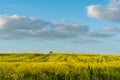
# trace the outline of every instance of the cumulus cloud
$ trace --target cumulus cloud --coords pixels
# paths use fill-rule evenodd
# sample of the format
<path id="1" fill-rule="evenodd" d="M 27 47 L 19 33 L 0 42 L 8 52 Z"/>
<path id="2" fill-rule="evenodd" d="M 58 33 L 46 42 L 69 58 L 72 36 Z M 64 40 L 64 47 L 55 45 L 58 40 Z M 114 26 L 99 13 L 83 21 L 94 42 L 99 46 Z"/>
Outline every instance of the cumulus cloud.
<path id="1" fill-rule="evenodd" d="M 97 37 L 102 38 L 115 36 L 115 34 L 104 32 L 97 31 L 93 30 L 91 30 L 85 34 L 87 35 L 85 36 L 93 37 Z"/>
<path id="2" fill-rule="evenodd" d="M 106 26 L 106 31 L 115 32 L 120 32 L 120 28 L 116 27 L 108 26 L 107 28 Z"/>
<path id="3" fill-rule="evenodd" d="M 97 5 L 91 5 L 87 7 L 87 15 L 92 18 L 101 19 L 110 21 L 119 22 L 120 22 L 120 0 L 111 0 L 109 4 L 107 6 Z"/>
<path id="4" fill-rule="evenodd" d="M 87 44 L 92 43 L 98 43 L 100 41 L 89 39 L 75 39 L 73 40 L 69 40 L 66 42 L 77 43 Z"/>
<path id="5" fill-rule="evenodd" d="M 50 38 L 48 39 L 64 38 L 75 37 L 81 35 L 83 33 L 88 31 L 89 29 L 85 26 L 80 25 L 76 24 L 59 23 L 54 23 L 41 20 L 39 20 L 35 18 L 23 16 L 14 15 L 10 16 L 4 15 L 0 15 L 0 38 L 5 39 L 20 38 L 39 38 L 43 39 Z"/>
<path id="6" fill-rule="evenodd" d="M 82 35 L 82 36 L 99 37 L 109 37 L 113 36 L 113 35 L 106 33 L 101 33 L 97 31 L 92 31 L 86 26 L 73 23 L 61 23 L 49 22 L 42 20 L 37 19 L 32 17 L 21 16 L 15 15 L 10 16 L 6 15 L 0 15 L 0 39 L 25 39 L 30 38 L 35 39 L 39 38 L 37 39 L 61 39 L 77 37 Z"/>
<path id="7" fill-rule="evenodd" d="M 107 5 L 110 7 L 119 7 L 120 5 L 120 0 L 110 0 L 109 4 Z"/>

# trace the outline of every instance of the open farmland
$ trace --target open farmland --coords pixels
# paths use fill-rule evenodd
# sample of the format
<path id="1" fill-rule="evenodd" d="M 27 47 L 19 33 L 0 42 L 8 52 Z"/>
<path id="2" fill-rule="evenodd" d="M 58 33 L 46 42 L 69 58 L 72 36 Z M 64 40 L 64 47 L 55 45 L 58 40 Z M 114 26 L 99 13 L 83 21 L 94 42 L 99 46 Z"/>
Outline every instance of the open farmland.
<path id="1" fill-rule="evenodd" d="M 0 54 L 0 80 L 120 80 L 120 56 L 113 55 L 109 55 L 91 54 L 78 54 L 60 53 L 55 53 L 43 54 L 31 53 L 19 54 L 16 53 L 12 54 Z"/>

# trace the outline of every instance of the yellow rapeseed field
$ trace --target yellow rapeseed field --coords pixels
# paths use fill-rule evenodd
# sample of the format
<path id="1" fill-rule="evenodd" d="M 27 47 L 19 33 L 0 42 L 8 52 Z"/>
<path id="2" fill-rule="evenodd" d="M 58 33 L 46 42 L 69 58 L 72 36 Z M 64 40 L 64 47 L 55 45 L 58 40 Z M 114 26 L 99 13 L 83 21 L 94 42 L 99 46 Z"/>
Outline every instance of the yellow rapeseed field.
<path id="1" fill-rule="evenodd" d="M 91 54 L 76 54 L 62 53 L 58 53 L 40 54 L 33 53 L 27 54 L 29 53 L 21 54 L 17 54 L 13 53 L 15 54 L 0 54 L 0 80 L 120 80 L 120 56 L 114 55 L 109 55 Z"/>

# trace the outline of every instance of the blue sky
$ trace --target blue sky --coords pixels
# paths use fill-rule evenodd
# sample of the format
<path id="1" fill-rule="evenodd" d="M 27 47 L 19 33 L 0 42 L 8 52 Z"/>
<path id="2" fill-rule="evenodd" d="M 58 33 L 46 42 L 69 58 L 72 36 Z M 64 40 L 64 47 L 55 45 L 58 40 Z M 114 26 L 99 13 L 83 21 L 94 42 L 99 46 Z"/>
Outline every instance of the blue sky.
<path id="1" fill-rule="evenodd" d="M 45 53 L 50 51 L 59 52 L 76 52 L 95 53 L 110 53 L 119 54 L 120 52 L 120 4 L 120 0 L 33 0 L 4 0 L 0 0 L 0 52 L 45 52 Z"/>

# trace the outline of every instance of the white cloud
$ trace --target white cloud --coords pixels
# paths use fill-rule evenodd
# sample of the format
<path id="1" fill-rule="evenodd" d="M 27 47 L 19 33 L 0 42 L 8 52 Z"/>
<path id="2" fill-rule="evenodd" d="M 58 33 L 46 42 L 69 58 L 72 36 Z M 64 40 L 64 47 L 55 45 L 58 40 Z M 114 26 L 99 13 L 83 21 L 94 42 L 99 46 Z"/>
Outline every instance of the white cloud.
<path id="1" fill-rule="evenodd" d="M 35 38 L 50 39 L 65 38 L 80 36 L 82 33 L 88 31 L 88 28 L 86 26 L 82 26 L 77 24 L 73 24 L 61 23 L 57 24 L 59 23 L 54 24 L 54 23 L 41 20 L 36 19 L 34 18 L 23 16 L 14 15 L 12 16 L 4 15 L 0 15 L 0 38 L 4 39 L 19 38 Z"/>
<path id="2" fill-rule="evenodd" d="M 91 5 L 87 7 L 87 15 L 92 18 L 101 19 L 111 21 L 120 22 L 120 6 L 119 8 L 120 4 L 120 0 L 111 0 L 109 4 L 107 6 L 97 5 Z"/>
<path id="3" fill-rule="evenodd" d="M 120 5 L 120 0 L 110 0 L 110 3 L 107 5 L 110 7 L 119 7 Z"/>
<path id="4" fill-rule="evenodd" d="M 73 40 L 69 40 L 66 42 L 77 43 L 85 44 L 94 43 L 98 43 L 100 41 L 89 39 L 75 39 Z"/>
<path id="5" fill-rule="evenodd" d="M 97 31 L 93 30 L 90 30 L 90 31 L 86 33 L 86 36 L 92 37 L 96 37 L 103 38 L 115 36 L 115 34 L 104 32 Z"/>
<path id="6" fill-rule="evenodd" d="M 97 37 L 112 37 L 113 35 L 106 33 L 101 33 L 97 31 L 91 32 L 89 28 L 86 26 L 73 23 L 61 23 L 49 22 L 42 20 L 37 19 L 32 17 L 21 16 L 15 15 L 10 16 L 6 15 L 0 15 L 0 39 L 25 39 L 23 38 L 28 39 L 26 38 L 33 39 L 38 39 L 36 38 L 41 39 L 64 39 L 69 38 L 78 37 L 82 35 L 82 36 Z"/>
<path id="7" fill-rule="evenodd" d="M 107 28 L 106 26 L 106 31 L 115 32 L 120 32 L 120 28 L 116 27 L 108 26 Z"/>

